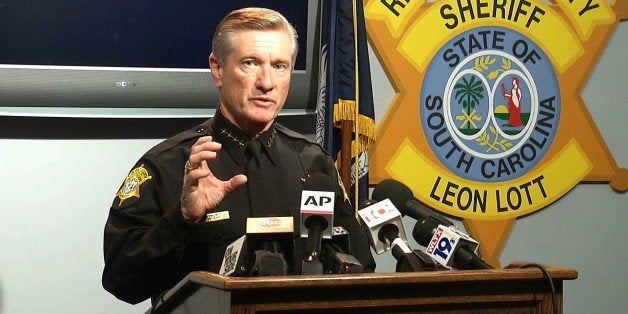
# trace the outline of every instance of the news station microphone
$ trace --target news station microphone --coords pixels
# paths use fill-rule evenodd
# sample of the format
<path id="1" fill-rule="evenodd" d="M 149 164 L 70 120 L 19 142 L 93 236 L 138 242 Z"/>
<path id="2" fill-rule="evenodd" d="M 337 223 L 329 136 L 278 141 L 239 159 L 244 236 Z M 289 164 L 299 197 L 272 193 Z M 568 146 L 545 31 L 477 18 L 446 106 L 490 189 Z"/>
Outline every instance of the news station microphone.
<path id="1" fill-rule="evenodd" d="M 403 214 L 418 220 L 413 231 L 413 236 L 420 245 L 428 247 L 425 253 L 441 265 L 448 268 L 469 269 L 487 269 L 493 267 L 486 263 L 477 256 L 476 252 L 479 245 L 477 241 L 456 229 L 453 222 L 440 215 L 428 208 L 416 199 L 409 187 L 400 182 L 393 179 L 386 179 L 378 184 L 373 191 L 373 199 L 389 198 L 394 205 L 398 207 Z M 444 242 L 437 242 L 443 245 L 443 250 L 438 250 L 436 246 L 429 247 L 439 225 L 443 227 L 439 233 L 445 239 L 452 241 L 447 247 Z M 446 251 L 449 249 L 453 250 L 450 252 Z M 445 254 L 453 252 L 455 254 Z M 429 237 L 425 235 L 429 233 Z"/>
<path id="2" fill-rule="evenodd" d="M 300 222 L 301 238 L 307 238 L 307 242 L 305 252 L 305 256 L 302 262 L 302 274 L 324 274 L 324 266 L 320 259 L 322 239 L 332 239 L 333 220 L 336 184 L 331 176 L 321 173 L 316 173 L 309 176 L 303 186 L 300 208 Z"/>
<path id="3" fill-rule="evenodd" d="M 341 226 L 334 226 L 332 233 L 332 239 L 324 239 L 323 242 L 320 254 L 320 259 L 323 264 L 325 273 L 335 274 L 352 273 L 361 273 L 363 270 L 363 266 L 355 256 L 348 254 L 350 251 L 350 242 L 348 230 Z"/>
<path id="4" fill-rule="evenodd" d="M 229 276 L 248 276 L 249 274 L 248 270 L 250 266 L 248 248 L 246 241 L 246 235 L 243 235 L 226 247 L 219 274 Z"/>
<path id="5" fill-rule="evenodd" d="M 294 226 L 292 217 L 255 217 L 253 218 L 247 218 L 246 234 L 236 240 L 226 248 L 225 252 L 219 273 L 223 275 L 234 276 L 263 276 L 284 275 L 288 274 L 289 266 L 285 260 L 291 260 L 293 253 L 293 236 Z"/>
<path id="6" fill-rule="evenodd" d="M 393 255 L 398 261 L 396 269 L 398 272 L 407 271 L 415 271 L 429 269 L 433 269 L 435 265 L 433 261 L 425 256 L 412 250 L 407 246 L 404 226 L 401 218 L 401 214 L 389 199 L 384 200 L 368 206 L 359 210 L 358 213 L 370 232 L 368 232 L 371 244 L 376 253 L 380 254 L 390 249 Z"/>
<path id="7" fill-rule="evenodd" d="M 454 223 L 430 209 L 415 198 L 410 188 L 404 184 L 393 179 L 386 179 L 377 184 L 373 191 L 372 196 L 374 200 L 381 201 L 388 198 L 402 214 L 410 217 L 416 220 L 426 217 L 430 217 L 436 220 L 441 224 L 448 226 L 454 225 Z"/>
<path id="8" fill-rule="evenodd" d="M 458 230 L 453 226 L 442 225 L 439 221 L 430 217 L 425 217 L 418 220 L 414 227 L 412 235 L 419 244 L 426 247 L 425 252 L 437 262 L 441 265 L 449 268 L 470 270 L 468 269 L 493 269 L 493 267 L 480 258 L 477 254 L 479 243 L 467 235 Z"/>

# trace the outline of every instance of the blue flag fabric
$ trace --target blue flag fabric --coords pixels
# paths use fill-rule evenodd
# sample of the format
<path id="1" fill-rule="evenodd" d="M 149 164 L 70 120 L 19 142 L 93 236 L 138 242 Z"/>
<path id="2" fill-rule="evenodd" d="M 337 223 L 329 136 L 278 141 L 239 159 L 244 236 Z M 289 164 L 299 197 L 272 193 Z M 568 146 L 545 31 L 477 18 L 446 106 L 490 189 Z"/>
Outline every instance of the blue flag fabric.
<path id="1" fill-rule="evenodd" d="M 367 41 L 364 19 L 363 4 L 361 0 L 322 0 L 321 41 L 321 60 L 319 86 L 319 102 L 317 110 L 317 139 L 336 161 L 339 166 L 339 152 L 342 146 L 351 145 L 351 186 L 349 194 L 356 207 L 358 203 L 368 198 L 368 158 L 367 151 L 374 142 L 375 127 L 373 100 Z M 351 143 L 342 143 L 341 128 L 342 121 L 351 121 L 352 129 Z"/>

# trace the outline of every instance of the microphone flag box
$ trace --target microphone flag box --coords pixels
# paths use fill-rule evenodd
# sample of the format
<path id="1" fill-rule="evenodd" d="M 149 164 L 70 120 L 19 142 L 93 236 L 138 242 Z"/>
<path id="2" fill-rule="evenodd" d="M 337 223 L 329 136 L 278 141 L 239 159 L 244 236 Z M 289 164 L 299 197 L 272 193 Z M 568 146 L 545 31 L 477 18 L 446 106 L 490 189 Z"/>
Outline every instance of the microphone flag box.
<path id="1" fill-rule="evenodd" d="M 249 262 L 253 267 L 255 258 L 255 252 L 259 250 L 267 250 L 273 253 L 282 253 L 285 261 L 289 261 L 288 268 L 294 267 L 292 261 L 294 257 L 294 220 L 292 216 L 285 217 L 281 217 L 251 217 L 247 218 L 246 229 L 246 240 L 247 252 L 250 256 Z M 265 248 L 268 244 L 272 244 L 272 250 Z"/>
<path id="2" fill-rule="evenodd" d="M 219 274 L 229 276 L 233 274 L 236 270 L 239 259 L 241 254 L 246 248 L 244 243 L 246 239 L 246 235 L 243 235 L 231 244 L 226 248 Z"/>
<path id="3" fill-rule="evenodd" d="M 247 234 L 257 234 L 280 233 L 292 233 L 294 229 L 293 219 L 292 215 L 288 217 L 251 217 L 247 218 L 246 231 Z"/>
<path id="4" fill-rule="evenodd" d="M 435 232 L 426 249 L 427 254 L 440 264 L 451 269 L 454 262 L 454 254 L 456 250 L 461 247 L 465 247 L 477 254 L 479 243 L 475 240 L 454 227 L 448 227 L 440 224 L 436 229 Z"/>
<path id="5" fill-rule="evenodd" d="M 322 238 L 327 239 L 332 239 L 333 220 L 335 197 L 335 192 L 302 190 L 300 209 L 301 218 L 300 223 L 300 231 L 302 239 L 308 237 L 308 230 L 305 225 L 306 219 L 311 216 L 319 216 L 325 219 L 327 223 L 327 228 L 321 231 Z"/>
<path id="6" fill-rule="evenodd" d="M 369 229 L 369 237 L 377 254 L 381 254 L 391 248 L 377 238 L 379 231 L 385 224 L 393 224 L 397 226 L 399 230 L 399 236 L 402 240 L 407 241 L 405 229 L 402 220 L 401 214 L 389 199 L 385 199 L 381 201 L 364 208 L 357 212 Z"/>

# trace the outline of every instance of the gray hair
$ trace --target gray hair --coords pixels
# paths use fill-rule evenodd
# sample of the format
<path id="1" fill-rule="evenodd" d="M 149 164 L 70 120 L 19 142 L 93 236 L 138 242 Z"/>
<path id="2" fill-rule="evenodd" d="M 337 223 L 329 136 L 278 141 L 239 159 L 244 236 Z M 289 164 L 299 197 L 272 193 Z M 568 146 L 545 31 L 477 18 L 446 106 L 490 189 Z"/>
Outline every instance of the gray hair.
<path id="1" fill-rule="evenodd" d="M 212 41 L 212 52 L 214 56 L 220 63 L 224 65 L 228 56 L 235 47 L 234 35 L 240 31 L 256 30 L 263 31 L 285 31 L 289 36 L 291 40 L 292 50 L 292 63 L 294 65 L 298 50 L 298 35 L 294 28 L 283 15 L 276 11 L 270 9 L 251 7 L 249 8 L 244 8 L 232 11 L 220 22 L 216 28 Z"/>

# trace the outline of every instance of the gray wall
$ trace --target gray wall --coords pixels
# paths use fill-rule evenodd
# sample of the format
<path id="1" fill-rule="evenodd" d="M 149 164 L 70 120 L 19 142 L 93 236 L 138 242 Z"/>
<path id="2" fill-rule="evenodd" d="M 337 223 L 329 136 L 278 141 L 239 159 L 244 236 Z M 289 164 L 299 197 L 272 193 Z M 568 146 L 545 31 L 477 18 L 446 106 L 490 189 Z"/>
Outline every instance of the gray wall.
<path id="1" fill-rule="evenodd" d="M 0 171 L 2 175 L 0 201 L 0 313 L 141 313 L 149 307 L 147 302 L 133 306 L 117 300 L 101 288 L 100 277 L 103 265 L 102 252 L 102 233 L 109 206 L 118 187 L 138 157 L 161 139 L 44 140 L 0 138 Z M 580 274 L 579 279 L 565 283 L 565 313 L 620 313 L 627 307 L 628 276 L 623 268 L 628 234 L 624 228 L 628 217 L 626 194 L 615 193 L 606 184 L 588 184 L 579 186 L 550 207 L 517 221 L 500 259 L 503 265 L 515 260 L 523 260 L 562 265 L 577 268 Z M 628 149 L 626 145 L 626 131 L 628 86 L 625 77 L 628 73 L 628 65 L 624 59 L 628 54 L 628 24 L 623 23 L 612 39 L 584 92 L 584 96 L 591 114 L 620 166 L 628 167 Z M 394 93 L 373 54 L 371 55 L 378 117 L 383 114 Z M 394 258 L 387 253 L 377 256 L 378 272 L 394 271 Z M 406 221 L 408 230 L 413 226 L 413 221 Z M 415 248 L 420 248 L 415 242 L 410 244 Z"/>

